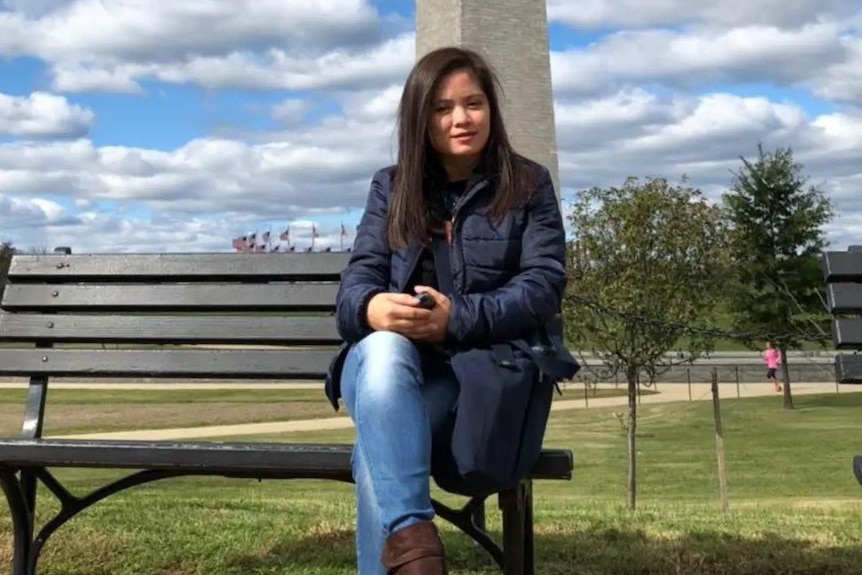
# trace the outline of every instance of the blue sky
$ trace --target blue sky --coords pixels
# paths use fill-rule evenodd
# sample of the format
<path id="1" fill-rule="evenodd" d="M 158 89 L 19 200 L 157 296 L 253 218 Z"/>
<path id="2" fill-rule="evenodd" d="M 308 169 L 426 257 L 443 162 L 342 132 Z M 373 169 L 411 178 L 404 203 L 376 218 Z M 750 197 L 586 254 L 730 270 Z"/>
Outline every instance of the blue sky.
<path id="1" fill-rule="evenodd" d="M 288 0 L 185 0 L 181 3 L 153 3 L 146 0 L 0 0 L 0 238 L 25 248 L 70 245 L 77 251 L 229 251 L 231 237 L 290 226 L 292 243 L 303 250 L 310 243 L 312 224 L 319 231 L 318 246 L 340 247 L 340 224 L 352 231 L 361 211 L 372 172 L 392 161 L 394 113 L 401 85 L 414 59 L 414 4 L 401 1 L 332 0 L 320 4 Z M 719 197 L 741 155 L 751 155 L 762 140 L 767 146 L 792 146 L 814 182 L 822 182 L 840 214 L 828 231 L 835 247 L 862 242 L 862 73 L 862 5 L 842 0 L 799 0 L 790 6 L 778 0 L 669 0 L 653 5 L 632 0 L 547 1 L 562 196 L 570 199 L 580 188 L 621 183 L 628 175 L 688 177 L 714 199 Z"/>

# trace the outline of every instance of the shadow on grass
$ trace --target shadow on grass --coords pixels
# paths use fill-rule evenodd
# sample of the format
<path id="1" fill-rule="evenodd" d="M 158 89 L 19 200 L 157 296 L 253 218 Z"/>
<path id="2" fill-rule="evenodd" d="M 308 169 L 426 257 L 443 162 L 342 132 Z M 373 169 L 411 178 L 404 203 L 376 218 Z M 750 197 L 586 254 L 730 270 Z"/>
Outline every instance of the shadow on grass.
<path id="1" fill-rule="evenodd" d="M 639 530 L 603 528 L 567 533 L 544 533 L 537 536 L 536 574 L 545 575 L 849 575 L 862 572 L 862 544 L 832 546 L 782 537 L 774 532 L 750 538 L 712 531 L 682 533 L 678 536 L 656 537 Z M 238 573 L 272 572 L 280 569 L 321 568 L 336 569 L 328 572 L 354 573 L 354 531 L 336 530 L 279 544 L 262 555 L 238 557 L 228 567 Z M 446 531 L 444 535 L 451 573 L 458 574 L 498 573 L 489 557 L 462 535 Z"/>
<path id="2" fill-rule="evenodd" d="M 862 404 L 862 393 L 853 393 L 845 391 L 845 393 L 831 394 L 826 393 L 817 395 L 801 395 L 794 398 L 794 404 L 797 409 L 805 409 L 822 408 L 826 407 L 840 409 L 858 409 Z"/>

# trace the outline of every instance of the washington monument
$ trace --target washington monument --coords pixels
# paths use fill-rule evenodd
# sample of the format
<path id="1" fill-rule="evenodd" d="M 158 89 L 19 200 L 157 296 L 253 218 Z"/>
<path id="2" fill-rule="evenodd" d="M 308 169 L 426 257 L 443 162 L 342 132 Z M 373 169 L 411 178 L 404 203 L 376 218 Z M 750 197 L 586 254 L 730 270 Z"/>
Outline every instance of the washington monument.
<path id="1" fill-rule="evenodd" d="M 416 58 L 436 48 L 446 45 L 455 45 L 475 50 L 487 58 L 499 76 L 503 91 L 501 100 L 507 129 L 515 149 L 525 156 L 548 167 L 551 172 L 558 198 L 560 190 L 550 66 L 546 8 L 545 0 L 416 0 Z"/>

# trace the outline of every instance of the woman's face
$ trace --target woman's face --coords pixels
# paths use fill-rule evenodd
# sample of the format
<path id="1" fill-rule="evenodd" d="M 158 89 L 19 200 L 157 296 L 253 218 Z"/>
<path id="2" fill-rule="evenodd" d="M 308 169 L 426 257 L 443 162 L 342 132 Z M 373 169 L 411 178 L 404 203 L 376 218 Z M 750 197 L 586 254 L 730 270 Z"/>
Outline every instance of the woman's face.
<path id="1" fill-rule="evenodd" d="M 430 126 L 430 134 L 433 147 L 439 155 L 442 164 L 453 178 L 467 177 L 478 161 L 490 135 L 490 110 L 487 97 L 472 74 L 468 71 L 460 70 L 452 73 L 443 79 L 432 103 Z"/>

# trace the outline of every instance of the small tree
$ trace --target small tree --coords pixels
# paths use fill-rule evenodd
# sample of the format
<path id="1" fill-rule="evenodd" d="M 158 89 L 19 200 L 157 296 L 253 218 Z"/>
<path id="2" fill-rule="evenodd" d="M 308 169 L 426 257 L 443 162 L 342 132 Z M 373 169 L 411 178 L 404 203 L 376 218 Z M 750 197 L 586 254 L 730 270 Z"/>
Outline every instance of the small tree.
<path id="1" fill-rule="evenodd" d="M 791 148 L 781 148 L 768 153 L 759 145 L 757 158 L 753 161 L 742 158 L 742 168 L 735 173 L 731 189 L 723 197 L 724 208 L 731 228 L 731 249 L 735 281 L 730 283 L 727 295 L 735 329 L 751 333 L 771 334 L 772 343 L 779 349 L 782 361 L 783 404 L 786 409 L 793 409 L 793 405 L 786 350 L 800 347 L 806 333 L 818 326 L 812 319 L 823 314 L 823 280 L 817 257 L 827 244 L 823 228 L 832 218 L 831 204 L 819 188 L 807 185 L 802 165 L 795 162 Z"/>
<path id="2" fill-rule="evenodd" d="M 622 187 L 596 188 L 581 193 L 570 214 L 573 236 L 569 244 L 570 279 L 564 312 L 572 343 L 580 349 L 589 349 L 615 372 L 624 374 L 628 385 L 628 502 L 632 509 L 636 503 L 636 444 L 638 383 L 642 372 L 652 379 L 670 364 L 665 356 L 669 350 L 681 350 L 680 361 L 690 361 L 711 347 L 711 339 L 685 327 L 714 327 L 713 318 L 720 292 L 724 288 L 725 234 L 720 209 L 707 203 L 697 189 L 672 185 L 662 179 L 650 179 L 642 182 L 630 177 Z"/>
<path id="3" fill-rule="evenodd" d="M 0 297 L 2 297 L 7 281 L 8 273 L 11 262 L 12 256 L 16 251 L 11 242 L 7 241 L 0 243 Z"/>

